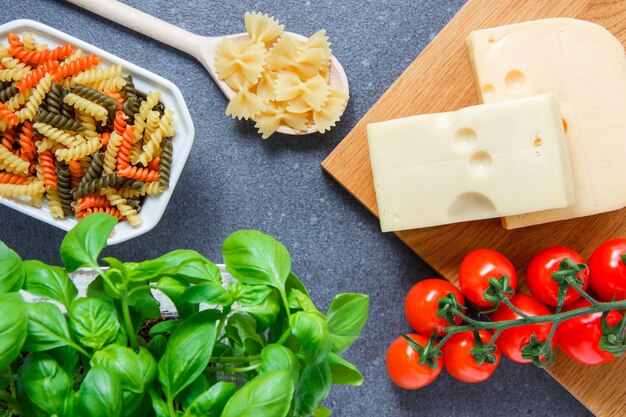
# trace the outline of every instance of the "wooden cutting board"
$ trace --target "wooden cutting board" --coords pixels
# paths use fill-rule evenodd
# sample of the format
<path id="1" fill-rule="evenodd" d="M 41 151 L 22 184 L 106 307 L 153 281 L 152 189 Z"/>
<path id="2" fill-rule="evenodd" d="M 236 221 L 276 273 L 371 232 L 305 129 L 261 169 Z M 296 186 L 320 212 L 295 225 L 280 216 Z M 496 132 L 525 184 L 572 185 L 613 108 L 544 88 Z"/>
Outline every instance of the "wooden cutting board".
<path id="1" fill-rule="evenodd" d="M 626 46 L 626 0 L 470 0 L 452 20 L 388 90 L 322 164 L 323 168 L 373 213 L 378 215 L 367 144 L 366 127 L 368 123 L 425 113 L 452 111 L 471 105 L 478 104 L 465 39 L 472 30 L 549 17 L 573 17 L 591 21 L 606 27 Z M 526 291 L 523 274 L 530 258 L 540 248 L 557 245 L 564 245 L 577 250 L 586 258 L 592 253 L 593 249 L 606 239 L 626 236 L 626 209 L 617 212 L 509 231 L 502 228 L 499 219 L 463 223 L 431 228 L 398 232 L 398 236 L 439 273 L 454 283 L 458 283 L 458 267 L 465 253 L 479 247 L 487 247 L 502 252 L 520 269 L 522 291 Z M 600 367 L 586 367 L 573 362 L 559 352 L 556 365 L 548 370 L 554 377 L 597 416 L 626 417 L 626 356 Z"/>

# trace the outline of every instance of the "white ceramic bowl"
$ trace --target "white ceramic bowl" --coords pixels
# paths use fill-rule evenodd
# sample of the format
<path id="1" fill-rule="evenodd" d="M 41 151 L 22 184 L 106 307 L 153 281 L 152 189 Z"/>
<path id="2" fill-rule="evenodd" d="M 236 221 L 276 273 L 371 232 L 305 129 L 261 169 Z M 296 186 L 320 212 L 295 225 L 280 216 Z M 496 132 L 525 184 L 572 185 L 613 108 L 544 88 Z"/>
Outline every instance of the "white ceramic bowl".
<path id="1" fill-rule="evenodd" d="M 39 42 L 48 43 L 49 47 L 55 47 L 68 42 L 88 53 L 93 53 L 99 56 L 103 64 L 118 64 L 122 66 L 124 74 L 131 74 L 138 90 L 145 92 L 156 90 L 160 90 L 162 103 L 175 112 L 174 121 L 176 132 L 173 141 L 173 158 L 170 176 L 170 186 L 165 192 L 155 195 L 147 196 L 139 213 L 143 221 L 139 226 L 133 227 L 127 222 L 119 222 L 108 241 L 109 245 L 122 242 L 147 232 L 156 226 L 163 214 L 182 171 L 191 149 L 194 137 L 194 128 L 192 120 L 180 90 L 171 82 L 155 74 L 96 47 L 53 28 L 32 20 L 16 20 L 0 25 L 0 41 L 7 45 L 8 33 L 20 34 L 25 31 L 34 33 Z M 71 229 L 77 222 L 74 217 L 60 220 L 52 218 L 45 200 L 42 208 L 37 208 L 16 200 L 0 197 L 0 203 L 39 220 L 67 231 Z"/>

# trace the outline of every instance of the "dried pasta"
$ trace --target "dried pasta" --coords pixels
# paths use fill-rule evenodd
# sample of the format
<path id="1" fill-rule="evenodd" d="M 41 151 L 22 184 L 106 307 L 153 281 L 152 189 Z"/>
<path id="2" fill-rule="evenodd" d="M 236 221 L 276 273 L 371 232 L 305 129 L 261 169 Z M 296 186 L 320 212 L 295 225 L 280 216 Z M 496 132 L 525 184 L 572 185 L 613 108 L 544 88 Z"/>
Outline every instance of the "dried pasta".
<path id="1" fill-rule="evenodd" d="M 263 138 L 268 138 L 282 126 L 287 126 L 299 132 L 305 132 L 314 126 L 321 134 L 334 126 L 344 112 L 348 99 L 346 95 L 331 88 L 330 69 L 332 54 L 329 41 L 324 30 L 319 31 L 304 41 L 284 32 L 284 28 L 276 19 L 257 13 L 247 13 L 243 16 L 249 39 L 237 42 L 227 38 L 222 41 L 216 54 L 215 65 L 219 79 L 223 81 L 236 92 L 226 108 L 226 115 L 239 119 L 252 119 Z"/>
<path id="2" fill-rule="evenodd" d="M 98 55 L 88 55 L 69 44 L 53 47 L 38 43 L 33 33 L 25 33 L 20 37 L 10 33 L 8 46 L 0 44 L 0 198 L 11 198 L 40 208 L 45 197 L 52 218 L 61 219 L 74 216 L 79 220 L 94 212 L 107 212 L 136 226 L 141 223 L 139 211 L 145 196 L 161 193 L 168 185 L 172 159 L 174 130 L 174 113 L 160 101 L 160 91 L 142 92 L 136 88 L 130 75 L 124 74 L 121 66 L 101 64 Z M 267 39 L 269 35 L 261 28 L 255 32 L 258 39 Z M 137 148 L 134 163 L 131 153 Z"/>

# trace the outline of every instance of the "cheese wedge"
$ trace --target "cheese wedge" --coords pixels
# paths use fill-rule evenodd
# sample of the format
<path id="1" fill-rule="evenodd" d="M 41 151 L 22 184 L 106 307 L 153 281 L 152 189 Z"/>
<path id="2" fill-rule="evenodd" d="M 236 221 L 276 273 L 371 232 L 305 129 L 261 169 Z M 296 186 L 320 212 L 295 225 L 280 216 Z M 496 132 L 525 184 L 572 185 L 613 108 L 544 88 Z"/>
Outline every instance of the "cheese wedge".
<path id="1" fill-rule="evenodd" d="M 616 210 L 626 206 L 626 59 L 622 44 L 603 27 L 586 21 L 564 18 L 557 18 L 523 23 L 472 32 L 468 39 L 470 54 L 481 102 L 488 103 L 546 93 L 554 93 L 559 97 L 568 144 L 575 188 L 575 204 L 566 208 L 503 218 L 504 227 L 511 229 Z"/>
<path id="2" fill-rule="evenodd" d="M 382 231 L 394 231 L 517 214 L 533 211 L 565 207 L 573 202 L 573 187 L 567 149 L 557 97 L 553 95 L 540 95 L 528 98 L 470 107 L 455 112 L 423 115 L 370 124 L 367 129 L 373 176 Z"/>

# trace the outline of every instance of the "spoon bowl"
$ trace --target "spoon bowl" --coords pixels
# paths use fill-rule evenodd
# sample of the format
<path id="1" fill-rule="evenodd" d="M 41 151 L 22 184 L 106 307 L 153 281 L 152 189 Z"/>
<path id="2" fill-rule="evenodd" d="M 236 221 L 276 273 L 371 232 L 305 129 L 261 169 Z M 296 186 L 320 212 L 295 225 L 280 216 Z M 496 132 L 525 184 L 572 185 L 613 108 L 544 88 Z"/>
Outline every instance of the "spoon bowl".
<path id="1" fill-rule="evenodd" d="M 236 42 L 249 40 L 249 35 L 245 33 L 215 37 L 207 37 L 194 34 L 134 8 L 116 0 L 67 0 L 67 1 L 124 26 L 189 54 L 196 58 L 206 69 L 228 99 L 232 99 L 236 94 L 226 83 L 218 78 L 215 65 L 215 58 L 220 43 L 227 38 Z M 347 76 L 339 61 L 332 54 L 329 72 L 329 84 L 349 97 L 349 88 Z M 282 124 L 277 131 L 281 133 L 292 135 L 301 135 L 319 132 L 314 124 L 305 131 L 297 131 Z M 307 41 L 306 37 L 294 33 L 284 32 L 301 41 Z"/>

